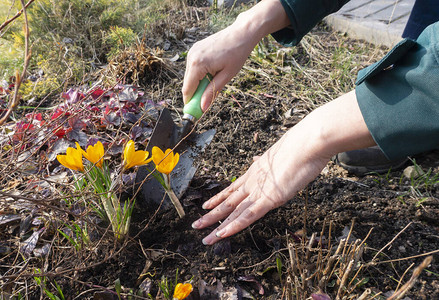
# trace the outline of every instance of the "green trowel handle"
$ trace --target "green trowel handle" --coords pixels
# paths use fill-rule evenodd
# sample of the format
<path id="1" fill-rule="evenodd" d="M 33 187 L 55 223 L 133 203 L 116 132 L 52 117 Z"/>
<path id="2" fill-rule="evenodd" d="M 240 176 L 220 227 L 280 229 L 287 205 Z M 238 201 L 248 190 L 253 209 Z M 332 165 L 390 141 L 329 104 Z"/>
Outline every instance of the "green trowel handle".
<path id="1" fill-rule="evenodd" d="M 200 82 L 194 94 L 191 99 L 184 107 L 183 112 L 192 116 L 196 118 L 197 120 L 202 116 L 203 112 L 201 108 L 201 98 L 206 88 L 212 79 L 213 78 L 211 74 L 207 74 Z"/>

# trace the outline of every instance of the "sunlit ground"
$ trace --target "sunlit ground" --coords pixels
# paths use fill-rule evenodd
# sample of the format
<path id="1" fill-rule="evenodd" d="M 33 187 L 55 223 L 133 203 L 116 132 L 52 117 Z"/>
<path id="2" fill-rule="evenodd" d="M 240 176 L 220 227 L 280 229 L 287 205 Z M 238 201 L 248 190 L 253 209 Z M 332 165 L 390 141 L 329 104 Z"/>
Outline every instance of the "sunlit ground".
<path id="1" fill-rule="evenodd" d="M 17 49 L 17 47 L 11 39 L 7 32 L 2 31 L 0 34 L 0 80 L 6 78 L 11 75 L 14 74 L 16 69 L 19 69 L 21 64 L 23 60 L 22 53 L 23 53 L 21 49 Z M 10 2 L 5 0 L 0 0 L 0 24 L 3 24 L 4 21 L 16 14 L 16 9 L 14 8 L 11 9 Z"/>

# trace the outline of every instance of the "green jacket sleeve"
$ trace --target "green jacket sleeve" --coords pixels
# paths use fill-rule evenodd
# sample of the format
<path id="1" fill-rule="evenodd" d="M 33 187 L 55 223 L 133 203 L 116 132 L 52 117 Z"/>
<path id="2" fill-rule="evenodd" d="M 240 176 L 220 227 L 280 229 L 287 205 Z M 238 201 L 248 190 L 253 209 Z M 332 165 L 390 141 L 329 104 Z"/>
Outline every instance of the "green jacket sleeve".
<path id="1" fill-rule="evenodd" d="M 274 33 L 272 35 L 278 42 L 286 46 L 292 46 L 297 45 L 302 38 L 321 20 L 328 15 L 338 10 L 350 0 L 280 0 L 286 12 L 291 23 L 288 27 Z"/>
<path id="2" fill-rule="evenodd" d="M 395 159 L 435 149 L 439 144 L 439 22 L 431 25 L 424 30 L 416 41 L 405 39 L 397 45 L 380 61 L 360 71 L 357 78 L 356 95 L 361 112 L 371 134 L 377 144 L 389 159 Z"/>

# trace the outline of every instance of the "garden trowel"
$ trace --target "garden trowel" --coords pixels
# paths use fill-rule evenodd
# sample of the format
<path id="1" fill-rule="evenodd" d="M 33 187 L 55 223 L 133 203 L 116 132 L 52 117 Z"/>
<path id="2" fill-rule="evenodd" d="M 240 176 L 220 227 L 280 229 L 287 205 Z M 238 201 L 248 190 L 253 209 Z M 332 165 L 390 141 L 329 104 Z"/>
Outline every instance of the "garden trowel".
<path id="1" fill-rule="evenodd" d="M 206 76 L 200 83 L 191 100 L 185 105 L 183 110 L 184 114 L 180 126 L 175 123 L 168 109 L 163 108 L 160 114 L 155 127 L 147 145 L 146 150 L 152 153 L 152 149 L 155 145 L 164 151 L 169 148 L 180 154 L 179 162 L 171 174 L 171 188 L 179 199 L 182 196 L 188 187 L 197 167 L 195 161 L 197 157 L 211 141 L 215 134 L 215 129 L 211 129 L 199 134 L 191 132 L 197 120 L 201 117 L 203 113 L 201 109 L 201 96 L 212 78 Z M 145 206 L 153 211 L 157 208 L 162 201 L 165 194 L 164 188 L 160 184 L 150 173 L 154 170 L 155 166 L 153 162 L 147 165 L 140 167 L 137 173 L 136 178 L 137 187 L 141 186 L 137 197 L 140 205 Z M 166 199 L 161 206 L 166 207 L 171 204 L 166 195 Z"/>

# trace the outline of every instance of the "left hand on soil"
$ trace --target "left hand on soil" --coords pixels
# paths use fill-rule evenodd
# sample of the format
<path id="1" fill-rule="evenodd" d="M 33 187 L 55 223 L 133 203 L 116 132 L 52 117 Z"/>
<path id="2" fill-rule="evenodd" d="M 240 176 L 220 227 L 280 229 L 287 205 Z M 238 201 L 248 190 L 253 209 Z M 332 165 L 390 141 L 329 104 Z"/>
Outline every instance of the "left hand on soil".
<path id="1" fill-rule="evenodd" d="M 204 244 L 211 245 L 223 238 L 230 236 L 244 229 L 271 210 L 280 206 L 291 199 L 320 173 L 332 156 L 340 152 L 368 147 L 375 145 L 361 114 L 354 90 L 326 104 L 315 110 L 292 128 L 266 152 L 251 165 L 247 172 L 223 191 L 204 203 L 203 208 L 212 210 L 192 224 L 193 228 L 200 229 L 205 228 L 222 220 L 225 220 L 203 240 Z"/>
<path id="2" fill-rule="evenodd" d="M 265 215 L 269 211 L 282 205 L 290 199 L 309 182 L 316 177 L 327 163 L 328 159 L 310 155 L 303 155 L 302 150 L 295 136 L 296 130 L 291 130 L 262 156 L 255 160 L 246 173 L 221 192 L 203 204 L 203 208 L 213 210 L 193 223 L 193 228 L 200 229 L 209 226 L 221 220 L 226 219 L 220 225 L 203 240 L 204 244 L 209 245 L 213 244 L 222 238 L 230 236 L 242 230 Z"/>

